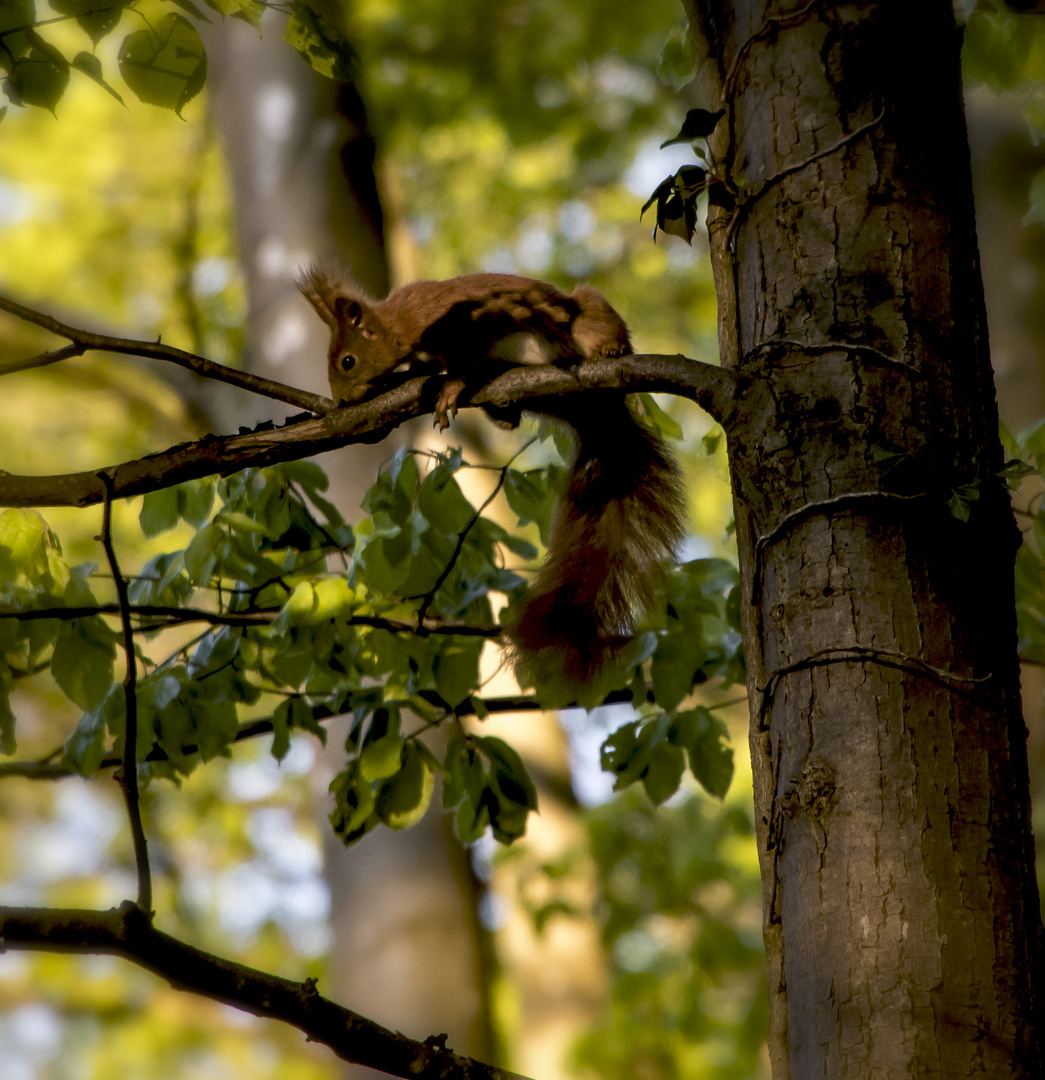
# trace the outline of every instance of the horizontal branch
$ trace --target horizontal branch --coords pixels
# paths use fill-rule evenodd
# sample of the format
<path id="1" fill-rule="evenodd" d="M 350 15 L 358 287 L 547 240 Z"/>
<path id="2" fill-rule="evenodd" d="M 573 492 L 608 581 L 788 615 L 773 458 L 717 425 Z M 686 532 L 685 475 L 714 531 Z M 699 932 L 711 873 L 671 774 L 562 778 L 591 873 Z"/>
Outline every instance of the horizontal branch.
<path id="1" fill-rule="evenodd" d="M 323 416 L 289 421 L 281 428 L 266 426 L 236 436 L 212 436 L 101 470 L 46 476 L 26 476 L 0 472 L 0 506 L 88 506 L 102 502 L 106 491 L 100 475 L 103 471 L 111 484 L 114 499 L 141 495 L 188 480 L 304 458 L 358 442 L 377 442 L 405 421 L 432 410 L 443 376 L 412 379 L 369 401 L 335 410 Z M 732 410 L 735 381 L 732 372 L 680 356 L 633 355 L 587 362 L 571 370 L 548 366 L 516 367 L 474 391 L 462 393 L 458 401 L 461 406 L 526 404 L 528 400 L 601 388 L 670 393 L 692 399 L 716 419 L 725 420 Z"/>
<path id="2" fill-rule="evenodd" d="M 214 612 L 201 609 L 154 605 L 128 605 L 128 614 L 140 620 L 149 620 L 148 624 L 135 627 L 140 632 L 149 632 L 176 625 L 199 622 L 217 626 L 245 627 L 270 625 L 279 617 L 280 609 L 276 608 L 239 612 Z M 378 616 L 350 615 L 340 620 L 347 625 L 358 625 L 397 633 L 493 638 L 501 636 L 501 627 L 495 623 L 487 625 L 425 617 L 419 630 L 417 620 L 402 620 Z M 70 620 L 101 615 L 120 615 L 118 604 L 104 604 L 15 610 L 0 608 L 0 619 L 11 618 L 21 621 L 34 621 L 50 619 Z"/>
<path id="3" fill-rule="evenodd" d="M 4 948 L 118 956 L 160 976 L 177 989 L 199 994 L 261 1017 L 279 1020 L 299 1028 L 312 1041 L 325 1045 L 340 1058 L 410 1080 L 525 1080 L 516 1074 L 460 1056 L 445 1048 L 445 1036 L 433 1036 L 422 1043 L 384 1028 L 318 994 L 313 979 L 299 983 L 209 954 L 154 928 L 137 905 L 129 902 L 109 911 L 0 907 L 0 942 Z"/>
<path id="4" fill-rule="evenodd" d="M 190 352 L 162 344 L 159 340 L 151 342 L 99 334 L 67 325 L 44 313 L 26 307 L 0 295 L 0 309 L 70 340 L 73 344 L 26 360 L 2 366 L 0 376 L 47 365 L 94 350 L 153 358 L 173 363 L 206 378 L 210 378 L 319 414 L 329 411 L 335 404 L 327 398 L 249 373 L 233 369 Z"/>
<path id="5" fill-rule="evenodd" d="M 434 691 L 420 690 L 417 695 L 433 706 L 459 717 L 487 714 L 539 711 L 546 709 L 535 696 L 526 694 L 509 695 L 493 698 L 472 697 L 453 708 Z M 0 762 L 0 780 L 11 777 L 35 780 L 58 780 L 81 775 L 74 770 L 54 760 L 62 753 L 60 749 L 41 759 L 20 761 Z M 241 725 L 232 740 L 232 744 L 274 732 L 274 722 L 267 717 Z M 342 710 L 336 710 L 320 702 L 311 706 L 312 720 L 319 723 L 342 714 Z M 630 688 L 609 693 L 599 705 L 633 702 L 635 696 Z M 168 754 L 156 745 L 141 759 L 146 762 L 158 762 L 170 760 Z M 117 755 L 103 757 L 98 766 L 99 771 L 117 767 L 122 761 Z M 198 752 L 198 746 L 186 743 L 181 749 L 186 757 Z M 646 689 L 646 700 L 652 702 L 654 698 L 652 689 Z M 307 730 L 298 725 L 293 730 Z"/>

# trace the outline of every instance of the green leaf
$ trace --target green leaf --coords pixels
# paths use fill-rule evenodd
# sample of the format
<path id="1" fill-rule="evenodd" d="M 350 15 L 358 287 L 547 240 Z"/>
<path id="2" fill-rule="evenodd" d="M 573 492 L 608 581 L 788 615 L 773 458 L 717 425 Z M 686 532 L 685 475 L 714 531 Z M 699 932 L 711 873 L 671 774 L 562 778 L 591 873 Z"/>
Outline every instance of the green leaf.
<path id="1" fill-rule="evenodd" d="M 190 0 L 168 0 L 173 4 L 203 23 L 212 24 L 212 22 L 197 4 Z"/>
<path id="2" fill-rule="evenodd" d="M 10 582 L 32 587 L 47 574 L 48 561 L 47 556 L 48 548 L 55 543 L 43 518 L 35 511 L 12 508 L 0 509 L 0 552 L 5 549 L 10 566 L 0 587 Z"/>
<path id="3" fill-rule="evenodd" d="M 152 538 L 174 527 L 179 521 L 178 492 L 177 486 L 147 493 L 144 497 L 139 516 L 139 523 L 145 536 Z"/>
<path id="4" fill-rule="evenodd" d="M 442 803 L 444 808 L 448 809 L 457 805 L 464 797 L 466 789 L 465 773 L 472 765 L 472 756 L 465 737 L 456 731 L 448 740 L 443 764 L 444 776 L 442 787 Z"/>
<path id="5" fill-rule="evenodd" d="M 115 653 L 114 634 L 99 616 L 74 620 L 64 623 L 56 639 L 51 660 L 51 672 L 59 686 L 68 697 L 82 708 L 88 711 L 101 703 L 112 685 Z"/>
<path id="6" fill-rule="evenodd" d="M 641 722 L 636 720 L 625 724 L 609 735 L 601 747 L 600 756 L 601 767 L 605 771 L 613 773 L 616 777 L 614 789 L 618 790 L 641 778 L 646 766 L 651 749 L 648 739 L 640 741 Z"/>
<path id="7" fill-rule="evenodd" d="M 90 37 L 95 44 L 111 32 L 120 23 L 126 4 L 117 0 L 107 0 L 103 3 L 98 0 L 50 0 L 50 7 L 59 14 L 74 16 L 78 24 Z"/>
<path id="8" fill-rule="evenodd" d="M 668 742 L 659 742 L 652 748 L 642 782 L 651 800 L 658 805 L 673 795 L 678 789 L 685 767 L 685 756 L 681 748 Z"/>
<path id="9" fill-rule="evenodd" d="M 454 818 L 454 827 L 455 833 L 462 844 L 469 845 L 479 840 L 483 835 L 486 828 L 490 823 L 490 814 L 488 804 L 484 802 L 476 802 L 467 796 L 460 804 Z"/>
<path id="10" fill-rule="evenodd" d="M 19 59 L 12 70 L 10 78 L 10 89 L 23 104 L 46 108 L 53 113 L 69 81 L 69 62 L 52 50 L 43 50 L 34 46 L 26 57 Z"/>
<path id="11" fill-rule="evenodd" d="M 214 10 L 224 16 L 231 16 L 251 7 L 253 0 L 206 0 L 207 4 Z"/>
<path id="12" fill-rule="evenodd" d="M 441 649 L 434 661 L 434 668 L 436 691 L 452 709 L 467 699 L 479 683 L 479 663 L 483 645 L 482 639 L 451 639 Z"/>
<path id="13" fill-rule="evenodd" d="M 122 686 L 114 684 L 100 705 L 84 713 L 75 730 L 63 747 L 62 764 L 85 776 L 92 776 L 98 771 L 106 749 L 108 731 L 123 727 L 125 703 Z"/>
<path id="14" fill-rule="evenodd" d="M 531 810 L 537 810 L 537 793 L 519 754 L 509 745 L 499 738 L 492 736 L 474 737 L 474 743 L 491 762 L 493 775 L 500 793 L 512 802 Z"/>
<path id="15" fill-rule="evenodd" d="M 692 44 L 690 40 L 690 30 L 688 18 L 681 18 L 665 40 L 658 57 L 658 74 L 661 80 L 671 85 L 676 92 L 692 81 L 695 73 Z"/>
<path id="16" fill-rule="evenodd" d="M 696 673 L 703 665 L 707 656 L 702 635 L 694 632 L 693 628 L 673 619 L 668 619 L 668 632 L 660 637 L 651 665 L 651 679 L 655 698 L 658 705 L 666 711 L 674 710 L 693 689 Z"/>
<path id="17" fill-rule="evenodd" d="M 354 49 L 344 36 L 309 7 L 303 4 L 294 4 L 294 11 L 284 31 L 283 37 L 315 70 L 326 77 L 346 82 L 351 81 L 358 57 Z"/>
<path id="18" fill-rule="evenodd" d="M 511 508 L 518 516 L 520 526 L 534 521 L 538 526 L 542 543 L 547 546 L 551 523 L 555 508 L 558 485 L 555 481 L 562 471 L 553 466 L 524 472 L 512 469 L 507 470 L 504 486 L 505 496 Z"/>
<path id="19" fill-rule="evenodd" d="M 206 53 L 198 32 L 182 15 L 170 13 L 153 25 L 136 32 L 123 39 L 118 58 L 121 72 L 129 87 L 144 102 L 173 110 L 179 115 L 186 104 L 198 94 L 205 83 L 207 68 Z"/>
<path id="20" fill-rule="evenodd" d="M 728 738 L 728 731 L 723 723 L 706 708 L 698 707 L 676 715 L 673 727 L 674 742 L 685 748 L 689 760 L 690 770 L 699 783 L 712 795 L 723 799 L 731 783 L 734 769 L 732 748 L 725 745 L 724 740 Z"/>
<path id="21" fill-rule="evenodd" d="M 449 465 L 444 463 L 436 467 L 425 480 L 418 494 L 418 509 L 433 526 L 447 536 L 456 536 L 471 522 L 475 513 L 474 508 L 463 495 Z"/>
<path id="22" fill-rule="evenodd" d="M 996 90 L 1010 90 L 1024 79 L 1024 68 L 1030 48 L 1032 31 L 1028 20 L 1018 18 L 1007 11 L 975 11 L 965 25 L 962 43 L 962 66 L 966 77 L 972 80 L 985 82 Z"/>
<path id="23" fill-rule="evenodd" d="M 338 774 L 329 785 L 335 799 L 335 806 L 330 815 L 330 820 L 335 831 L 339 834 L 346 845 L 353 843 L 376 825 L 378 820 L 374 811 L 376 799 L 371 783 L 360 775 L 357 762 L 353 762 L 346 770 Z"/>
<path id="24" fill-rule="evenodd" d="M 208 520 L 214 502 L 215 492 L 215 485 L 213 480 L 209 478 L 185 482 L 173 489 L 177 494 L 178 513 L 191 525 L 198 529 Z"/>
<path id="25" fill-rule="evenodd" d="M 225 553 L 227 546 L 226 537 L 220 527 L 211 523 L 201 528 L 184 552 L 184 564 L 191 583 L 197 585 L 209 585 L 217 567 L 219 556 Z"/>
<path id="26" fill-rule="evenodd" d="M 273 727 L 273 739 L 270 752 L 277 761 L 281 762 L 289 750 L 290 742 L 290 733 L 291 722 L 290 718 L 291 708 L 291 701 L 287 699 L 279 704 L 272 714 L 271 719 Z"/>
<path id="27" fill-rule="evenodd" d="M 160 554 L 145 564 L 137 578 L 128 582 L 128 597 L 133 604 L 182 606 L 195 594 L 185 571 L 183 552 L 177 551 L 169 554 Z"/>
<path id="28" fill-rule="evenodd" d="M 79 52 L 72 62 L 72 67 L 86 75 L 98 84 L 120 103 L 124 104 L 122 96 L 109 85 L 103 77 L 101 61 L 93 54 L 86 52 Z"/>
<path id="29" fill-rule="evenodd" d="M 406 747 L 401 768 L 396 774 L 381 785 L 376 797 L 376 811 L 381 820 L 390 827 L 397 830 L 411 826 L 420 820 L 428 808 L 434 788 L 434 773 L 421 747 L 411 741 Z"/>
<path id="30" fill-rule="evenodd" d="M 973 504 L 980 499 L 980 484 L 978 480 L 973 482 L 957 487 L 950 492 L 946 502 L 949 512 L 957 519 L 964 522 L 969 521 Z"/>
<path id="31" fill-rule="evenodd" d="M 512 800 L 497 799 L 496 804 L 490 808 L 490 825 L 495 839 L 501 844 L 510 844 L 515 840 L 521 838 L 525 833 L 530 811 L 523 805 Z"/>
<path id="32" fill-rule="evenodd" d="M 35 3 L 31 0 L 5 0 L 0 5 L 0 31 L 3 48 L 0 48 L 0 68 L 11 71 L 12 59 L 16 60 L 24 54 L 29 47 L 29 40 L 27 29 L 33 26 L 36 21 Z M 16 28 L 26 28 L 13 33 Z"/>
<path id="33" fill-rule="evenodd" d="M 661 408 L 651 394 L 643 393 L 636 396 L 640 404 L 641 414 L 650 425 L 665 438 L 677 441 L 683 440 L 683 432 L 681 426 Z"/>
<path id="34" fill-rule="evenodd" d="M 360 775 L 368 781 L 385 779 L 396 774 L 401 768 L 404 739 L 401 733 L 398 709 L 381 709 L 376 710 L 359 759 Z"/>
<path id="35" fill-rule="evenodd" d="M 1045 222 L 1045 167 L 1034 174 L 1029 191 L 1029 207 L 1022 220 L 1024 225 L 1036 222 Z"/>

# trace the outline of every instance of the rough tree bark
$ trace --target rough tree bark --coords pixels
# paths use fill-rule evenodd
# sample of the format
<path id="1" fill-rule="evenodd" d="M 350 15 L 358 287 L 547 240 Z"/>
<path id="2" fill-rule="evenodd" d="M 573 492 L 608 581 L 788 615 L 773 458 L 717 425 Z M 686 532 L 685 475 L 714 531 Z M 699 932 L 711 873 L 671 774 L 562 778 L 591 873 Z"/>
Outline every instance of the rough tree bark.
<path id="1" fill-rule="evenodd" d="M 727 422 L 740 554 L 771 1005 L 770 1049 L 775 1078 L 1040 1076 L 1042 939 L 1030 828 L 1026 750 L 1015 648 L 1012 560 L 1018 540 L 1004 486 L 995 476 L 1002 464 L 977 252 L 955 25 L 950 0 L 866 3 L 687 0 L 691 21 L 708 49 L 699 66 L 709 102 L 728 107 L 711 145 L 724 183 L 713 185 L 709 215 L 723 363 L 741 375 L 736 415 Z"/>

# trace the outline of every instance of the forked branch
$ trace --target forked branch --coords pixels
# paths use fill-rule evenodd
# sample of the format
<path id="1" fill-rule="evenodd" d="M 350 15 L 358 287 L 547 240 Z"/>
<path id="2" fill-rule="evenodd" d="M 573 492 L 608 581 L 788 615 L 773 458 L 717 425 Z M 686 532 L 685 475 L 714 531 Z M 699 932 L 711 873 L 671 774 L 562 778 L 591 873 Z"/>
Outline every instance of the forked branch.
<path id="1" fill-rule="evenodd" d="M 83 329 L 70 326 L 46 314 L 24 306 L 0 295 L 0 309 L 71 341 L 70 345 L 0 367 L 0 375 L 41 367 L 92 351 L 98 351 L 153 358 L 176 364 L 206 378 L 212 378 L 266 397 L 321 415 L 333 407 L 333 402 L 324 397 L 246 372 L 235 370 L 196 354 L 163 344 L 94 333 Z"/>

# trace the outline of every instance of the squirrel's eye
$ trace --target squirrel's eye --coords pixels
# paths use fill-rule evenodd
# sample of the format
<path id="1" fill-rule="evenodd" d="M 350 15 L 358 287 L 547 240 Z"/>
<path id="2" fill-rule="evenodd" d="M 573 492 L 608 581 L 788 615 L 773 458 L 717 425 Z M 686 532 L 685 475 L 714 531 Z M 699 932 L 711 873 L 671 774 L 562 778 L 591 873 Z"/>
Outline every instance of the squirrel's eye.
<path id="1" fill-rule="evenodd" d="M 357 358 L 349 354 L 344 354 L 336 359 L 334 365 L 337 369 L 343 373 L 349 372 L 356 365 Z"/>

